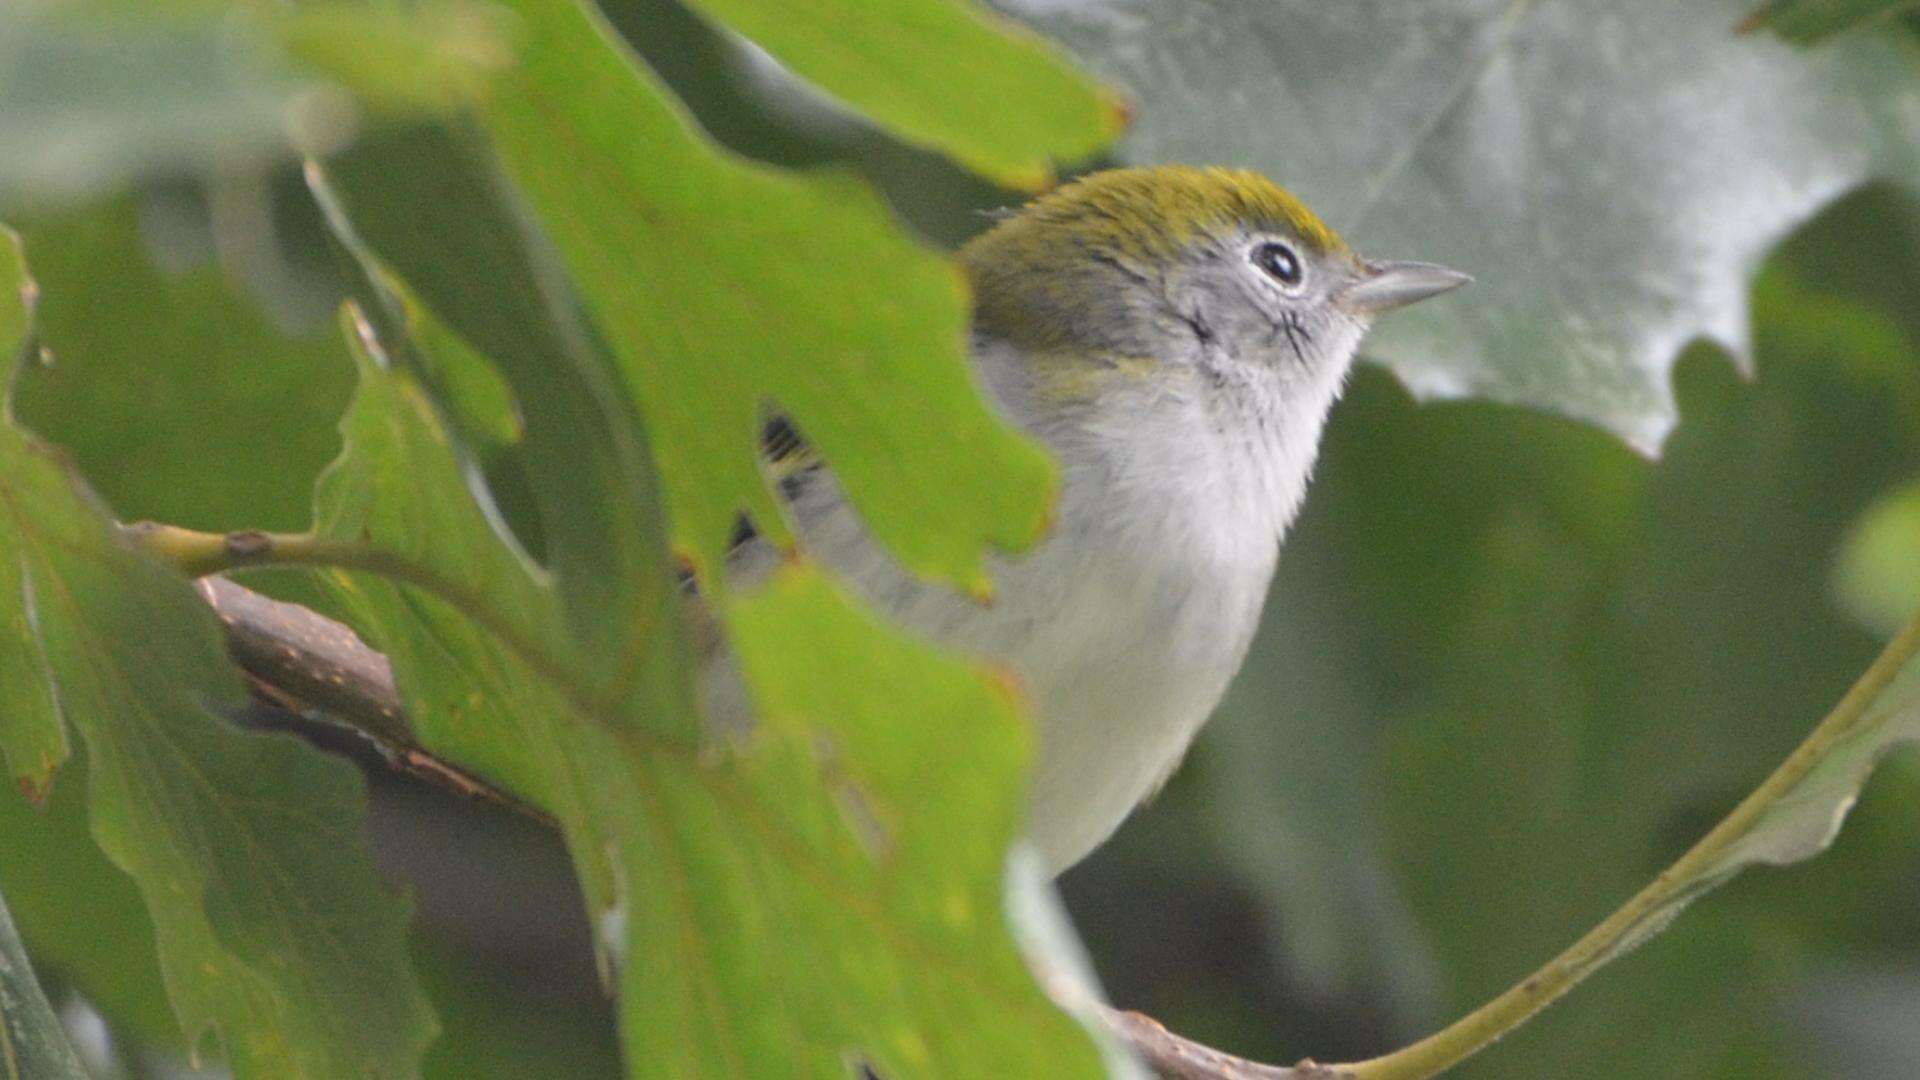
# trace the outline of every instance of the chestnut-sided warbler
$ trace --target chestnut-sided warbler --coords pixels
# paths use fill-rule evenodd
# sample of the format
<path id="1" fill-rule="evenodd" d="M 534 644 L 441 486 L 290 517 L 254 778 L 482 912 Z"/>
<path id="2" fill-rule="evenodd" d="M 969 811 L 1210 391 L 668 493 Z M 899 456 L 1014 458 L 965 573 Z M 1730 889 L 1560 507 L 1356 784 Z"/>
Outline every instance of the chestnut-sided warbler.
<path id="1" fill-rule="evenodd" d="M 1005 417 L 1041 440 L 1059 461 L 1062 484 L 1054 526 L 1034 549 L 994 561 L 995 599 L 986 604 L 908 575 L 872 540 L 824 467 L 790 472 L 783 486 L 803 545 L 884 615 L 931 640 L 996 662 L 1014 672 L 1030 699 L 1040 741 L 1024 829 L 1052 872 L 1065 869 L 1101 842 L 1170 774 L 1242 662 L 1258 624 L 1283 537 L 1302 501 L 1326 417 L 1373 317 L 1464 284 L 1468 276 L 1434 264 L 1362 260 L 1293 196 L 1251 172 L 1166 166 L 1101 172 L 1068 184 L 1005 216 L 959 253 L 975 294 L 971 349 L 979 384 Z M 710 707 L 722 715 L 742 708 L 738 685 L 722 661 L 708 677 Z M 751 541 L 735 554 L 736 572 L 760 572 L 779 559 L 767 546 Z"/>

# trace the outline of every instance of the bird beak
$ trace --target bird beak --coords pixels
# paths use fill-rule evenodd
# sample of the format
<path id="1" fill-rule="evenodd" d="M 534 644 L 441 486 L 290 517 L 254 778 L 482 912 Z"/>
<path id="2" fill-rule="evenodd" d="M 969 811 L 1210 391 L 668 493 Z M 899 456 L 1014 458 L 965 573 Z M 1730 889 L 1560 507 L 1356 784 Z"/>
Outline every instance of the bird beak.
<path id="1" fill-rule="evenodd" d="M 1455 289 L 1472 281 L 1469 275 L 1437 264 L 1409 261 L 1367 262 L 1362 276 L 1337 294 L 1335 302 L 1351 311 L 1370 316 L 1403 307 Z"/>

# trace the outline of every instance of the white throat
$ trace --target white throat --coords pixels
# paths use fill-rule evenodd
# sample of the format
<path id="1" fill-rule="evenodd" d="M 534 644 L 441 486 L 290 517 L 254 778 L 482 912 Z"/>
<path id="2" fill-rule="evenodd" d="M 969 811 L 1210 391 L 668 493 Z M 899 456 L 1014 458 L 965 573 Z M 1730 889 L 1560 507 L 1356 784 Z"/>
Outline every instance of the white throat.
<path id="1" fill-rule="evenodd" d="M 1017 418 L 1051 444 L 1066 466 L 1057 527 L 1040 549 L 997 568 L 1005 611 L 969 628 L 964 645 L 1007 659 L 1024 679 L 1034 702 L 1042 743 L 1030 804 L 1029 834 L 1057 872 L 1104 840 L 1169 775 L 1237 672 L 1258 625 L 1282 538 L 1302 503 L 1327 415 L 1344 379 L 1344 369 L 1319 373 L 1265 366 L 1232 365 L 1211 372 L 1197 367 L 1108 390 L 1090 408 L 1057 412 L 1036 422 L 1031 402 L 1009 403 Z"/>
<path id="2" fill-rule="evenodd" d="M 1017 676 L 1029 700 L 1040 743 L 1030 791 L 1026 832 L 1056 873 L 1102 842 L 1170 773 L 1236 673 L 1257 627 L 1284 531 L 1301 505 L 1325 418 L 1345 372 L 1310 376 L 1248 366 L 1216 373 L 1189 366 L 1168 379 L 1162 371 L 1099 395 L 1096 404 L 1066 409 L 1034 398 L 1028 363 L 996 343 L 976 342 L 977 371 L 1009 417 L 1050 444 L 1063 463 L 1063 491 L 1053 531 L 1032 551 L 993 561 L 997 598 L 986 606 L 908 576 L 870 537 L 829 476 L 806 485 L 792 506 L 807 548 L 834 568 L 874 607 L 927 639 L 1003 664 Z M 913 723 L 911 703 L 903 703 L 902 723 Z"/>

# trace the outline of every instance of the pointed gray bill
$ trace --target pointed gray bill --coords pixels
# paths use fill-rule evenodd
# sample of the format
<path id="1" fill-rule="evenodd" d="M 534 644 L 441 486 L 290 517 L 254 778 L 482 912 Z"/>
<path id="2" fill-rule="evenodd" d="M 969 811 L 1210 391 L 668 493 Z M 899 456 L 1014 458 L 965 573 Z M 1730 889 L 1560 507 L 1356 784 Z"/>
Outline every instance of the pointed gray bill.
<path id="1" fill-rule="evenodd" d="M 1365 275 L 1339 292 L 1335 303 L 1354 311 L 1371 315 L 1399 308 L 1452 290 L 1473 281 L 1469 275 L 1437 264 L 1411 261 L 1391 261 L 1366 263 Z"/>

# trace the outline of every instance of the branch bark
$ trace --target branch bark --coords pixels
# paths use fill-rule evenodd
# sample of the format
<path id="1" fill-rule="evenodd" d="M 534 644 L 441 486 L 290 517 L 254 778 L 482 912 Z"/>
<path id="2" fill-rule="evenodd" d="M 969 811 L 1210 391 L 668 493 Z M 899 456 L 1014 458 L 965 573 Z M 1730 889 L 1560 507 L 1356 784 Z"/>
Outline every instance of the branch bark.
<path id="1" fill-rule="evenodd" d="M 386 656 L 366 644 L 351 628 L 299 605 L 274 600 L 216 574 L 195 580 L 195 588 L 220 620 L 230 656 L 245 674 L 256 696 L 310 723 L 323 723 L 355 732 L 373 744 L 392 768 L 464 797 L 482 799 L 504 805 L 550 825 L 555 823 L 544 811 L 437 757 L 421 745 L 409 722 Z"/>
<path id="2" fill-rule="evenodd" d="M 195 587 L 220 619 L 231 658 L 278 704 L 294 703 L 296 712 L 316 711 L 357 730 L 386 749 L 411 746 L 417 741 L 406 718 L 387 657 L 365 644 L 351 629 L 299 605 L 274 600 L 218 575 L 196 579 Z"/>

